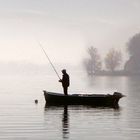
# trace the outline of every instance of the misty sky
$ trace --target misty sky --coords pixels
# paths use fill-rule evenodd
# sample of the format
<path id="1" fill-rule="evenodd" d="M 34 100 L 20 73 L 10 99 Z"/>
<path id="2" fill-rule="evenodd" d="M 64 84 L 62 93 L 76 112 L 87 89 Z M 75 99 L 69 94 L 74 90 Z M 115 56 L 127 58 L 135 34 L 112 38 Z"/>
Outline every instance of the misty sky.
<path id="1" fill-rule="evenodd" d="M 98 49 L 103 55 L 107 52 L 110 47 L 119 48 L 125 51 L 125 46 L 128 39 L 136 33 L 140 32 L 140 0 L 0 0 L 0 62 L 7 62 L 12 61 L 38 63 L 36 64 L 46 63 L 45 57 L 38 44 L 38 41 L 42 43 L 48 54 L 53 62 L 74 63 L 79 63 L 85 54 L 86 48 L 92 45 Z"/>

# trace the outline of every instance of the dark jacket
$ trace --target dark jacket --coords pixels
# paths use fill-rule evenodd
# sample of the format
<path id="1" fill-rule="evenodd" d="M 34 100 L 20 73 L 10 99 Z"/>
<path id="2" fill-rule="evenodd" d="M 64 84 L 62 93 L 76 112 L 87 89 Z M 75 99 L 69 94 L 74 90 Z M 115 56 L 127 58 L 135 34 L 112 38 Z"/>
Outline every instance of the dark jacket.
<path id="1" fill-rule="evenodd" d="M 70 83 L 69 76 L 66 72 L 65 74 L 63 74 L 61 82 L 62 82 L 62 86 L 65 87 L 69 87 Z"/>

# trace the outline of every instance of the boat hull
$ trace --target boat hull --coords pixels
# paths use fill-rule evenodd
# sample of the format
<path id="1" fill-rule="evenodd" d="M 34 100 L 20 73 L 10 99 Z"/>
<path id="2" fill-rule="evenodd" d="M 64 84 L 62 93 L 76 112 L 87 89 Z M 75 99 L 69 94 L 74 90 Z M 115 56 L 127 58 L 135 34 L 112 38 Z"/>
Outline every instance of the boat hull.
<path id="1" fill-rule="evenodd" d="M 123 97 L 124 96 L 120 93 L 116 92 L 112 95 L 108 94 L 79 94 L 66 95 L 57 93 L 50 92 L 44 91 L 43 90 L 44 94 L 44 95 L 46 102 L 47 105 L 85 105 L 100 106 L 104 106 L 117 107 L 118 105 L 119 99 Z"/>

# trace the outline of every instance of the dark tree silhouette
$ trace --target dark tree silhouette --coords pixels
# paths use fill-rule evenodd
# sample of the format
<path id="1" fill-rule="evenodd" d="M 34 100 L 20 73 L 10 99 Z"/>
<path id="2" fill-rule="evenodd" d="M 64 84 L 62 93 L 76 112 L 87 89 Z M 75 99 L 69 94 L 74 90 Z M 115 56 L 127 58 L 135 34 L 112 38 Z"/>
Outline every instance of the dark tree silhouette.
<path id="1" fill-rule="evenodd" d="M 114 70 L 119 66 L 120 66 L 122 60 L 122 56 L 121 52 L 116 50 L 113 48 L 111 49 L 110 49 L 106 57 L 105 58 L 105 65 L 108 70 L 114 72 L 112 71 L 116 71 Z"/>
<path id="2" fill-rule="evenodd" d="M 130 55 L 130 56 L 134 56 L 135 57 L 140 55 L 140 33 L 135 35 L 131 38 L 130 38 L 129 42 L 127 44 L 127 48 Z"/>
<path id="3" fill-rule="evenodd" d="M 132 38 L 131 37 L 127 44 L 127 49 L 130 56 L 129 60 L 126 62 L 124 70 L 127 71 L 131 72 L 132 73 L 140 73 L 140 33 L 137 33 L 139 34 L 135 34 Z"/>
<path id="4" fill-rule="evenodd" d="M 94 75 L 93 74 L 100 71 L 102 67 L 101 59 L 99 53 L 98 55 L 98 51 L 97 48 L 95 48 L 91 46 L 92 47 L 88 48 L 87 53 L 88 51 L 88 57 L 90 57 L 84 60 L 84 65 L 86 69 L 88 74 L 90 75 Z"/>

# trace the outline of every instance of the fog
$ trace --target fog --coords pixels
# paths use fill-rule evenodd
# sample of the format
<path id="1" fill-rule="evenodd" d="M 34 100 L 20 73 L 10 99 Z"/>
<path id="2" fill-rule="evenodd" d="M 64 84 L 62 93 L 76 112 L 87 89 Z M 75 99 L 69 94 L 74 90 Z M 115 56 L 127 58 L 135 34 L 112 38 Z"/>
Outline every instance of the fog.
<path id="1" fill-rule="evenodd" d="M 140 9 L 140 1 L 136 0 L 130 1 L 132 0 L 105 0 L 107 1 L 99 0 L 73 0 L 69 1 L 61 0 L 40 0 L 42 1 L 34 0 L 6 0 L 4 1 L 0 0 L 1 4 L 0 9 L 0 62 L 2 67 L 4 63 L 11 63 L 11 65 L 14 63 L 21 64 L 44 65 L 48 65 L 48 62 L 39 46 L 39 42 L 41 43 L 49 56 L 53 63 L 61 65 L 59 68 L 64 67 L 68 67 L 72 65 L 79 65 L 86 54 L 86 49 L 91 45 L 97 48 L 103 57 L 109 49 L 113 47 L 121 49 L 123 51 L 125 59 L 127 59 L 126 48 L 126 42 L 128 42 L 129 38 L 140 31 L 140 21 L 139 17 Z"/>

